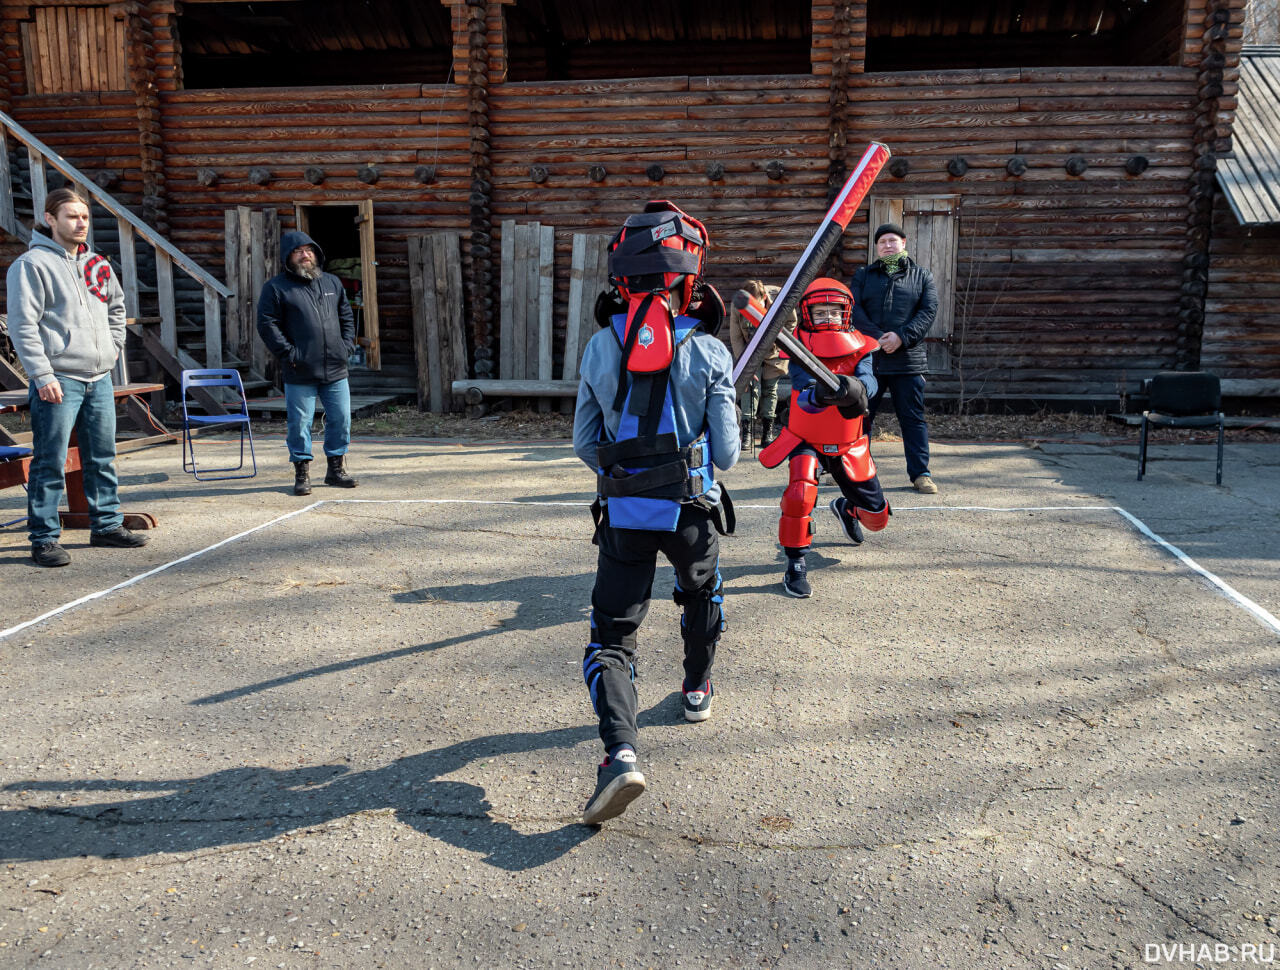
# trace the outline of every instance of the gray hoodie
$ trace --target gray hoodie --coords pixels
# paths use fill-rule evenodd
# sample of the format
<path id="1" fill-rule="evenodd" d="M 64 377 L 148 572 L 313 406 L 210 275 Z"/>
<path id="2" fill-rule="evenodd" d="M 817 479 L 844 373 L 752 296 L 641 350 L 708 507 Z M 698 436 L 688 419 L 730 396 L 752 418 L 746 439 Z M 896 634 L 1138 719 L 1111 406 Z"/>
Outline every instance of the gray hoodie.
<path id="1" fill-rule="evenodd" d="M 7 272 L 8 325 L 12 344 L 33 387 L 42 387 L 60 376 L 89 383 L 109 373 L 125 343 L 124 293 L 106 259 L 81 245 L 75 257 L 48 236 L 34 230 L 28 251 L 17 258 Z"/>

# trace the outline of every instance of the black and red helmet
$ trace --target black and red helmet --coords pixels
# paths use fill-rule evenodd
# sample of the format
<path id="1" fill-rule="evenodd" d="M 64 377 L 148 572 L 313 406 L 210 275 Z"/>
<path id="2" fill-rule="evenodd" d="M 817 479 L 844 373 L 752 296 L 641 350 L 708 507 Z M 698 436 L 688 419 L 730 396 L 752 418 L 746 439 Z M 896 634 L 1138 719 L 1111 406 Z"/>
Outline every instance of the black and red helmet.
<path id="1" fill-rule="evenodd" d="M 799 311 L 799 327 L 807 332 L 833 331 L 846 331 L 852 329 L 852 310 L 854 302 L 851 292 L 844 284 L 834 278 L 822 277 L 813 281 L 806 289 L 800 300 Z M 836 305 L 839 309 L 838 318 L 830 318 L 819 321 L 814 319 L 813 308 L 822 305 Z"/>
<path id="2" fill-rule="evenodd" d="M 641 214 L 630 216 L 610 244 L 608 262 L 610 278 L 624 301 L 638 294 L 668 294 L 673 313 L 683 313 L 693 299 L 702 274 L 709 236 L 702 223 L 683 212 L 679 207 L 665 199 L 648 202 Z"/>

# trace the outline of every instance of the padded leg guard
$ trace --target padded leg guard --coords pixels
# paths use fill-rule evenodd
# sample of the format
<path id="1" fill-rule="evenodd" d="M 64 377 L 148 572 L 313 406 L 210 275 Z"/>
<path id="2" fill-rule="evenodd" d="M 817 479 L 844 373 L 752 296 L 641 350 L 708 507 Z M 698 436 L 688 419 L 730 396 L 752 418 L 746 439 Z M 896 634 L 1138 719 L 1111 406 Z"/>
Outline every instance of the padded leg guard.
<path id="1" fill-rule="evenodd" d="M 818 457 L 812 454 L 800 454 L 790 458 L 790 480 L 780 502 L 782 514 L 779 525 L 779 541 L 782 546 L 792 548 L 806 548 L 811 544 L 813 531 L 811 517 L 817 497 Z"/>
<path id="2" fill-rule="evenodd" d="M 854 506 L 854 513 L 857 519 L 868 531 L 877 532 L 883 530 L 887 524 L 892 511 L 887 501 L 880 511 L 871 512 Z"/>

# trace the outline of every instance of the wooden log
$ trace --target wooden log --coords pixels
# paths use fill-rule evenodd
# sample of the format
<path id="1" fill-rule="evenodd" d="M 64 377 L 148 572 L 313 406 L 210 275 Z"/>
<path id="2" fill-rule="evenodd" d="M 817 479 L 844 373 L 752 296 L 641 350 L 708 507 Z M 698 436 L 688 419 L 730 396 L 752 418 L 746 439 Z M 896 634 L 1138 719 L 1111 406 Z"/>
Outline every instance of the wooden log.
<path id="1" fill-rule="evenodd" d="M 486 397 L 533 397 L 537 398 L 576 397 L 579 381 L 557 380 L 546 381 L 530 380 L 502 380 L 462 379 L 453 381 L 451 385 L 452 392 L 457 395 L 465 395 L 468 404 L 477 404 Z"/>

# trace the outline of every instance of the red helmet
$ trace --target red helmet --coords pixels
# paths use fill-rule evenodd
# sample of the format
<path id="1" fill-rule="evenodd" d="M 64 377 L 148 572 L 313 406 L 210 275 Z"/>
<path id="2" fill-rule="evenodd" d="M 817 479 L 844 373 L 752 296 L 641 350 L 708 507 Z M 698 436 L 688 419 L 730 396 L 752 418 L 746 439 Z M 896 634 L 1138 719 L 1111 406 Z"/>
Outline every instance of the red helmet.
<path id="1" fill-rule="evenodd" d="M 674 314 L 683 313 L 693 300 L 701 277 L 708 243 L 708 234 L 702 223 L 686 214 L 671 201 L 656 200 L 648 203 L 642 213 L 628 218 L 609 246 L 608 266 L 611 280 L 625 301 L 638 294 L 668 294 Z"/>
<path id="2" fill-rule="evenodd" d="M 839 281 L 831 278 L 823 277 L 815 280 L 807 287 L 800 301 L 799 310 L 799 327 L 809 332 L 852 330 L 852 310 L 854 301 L 849 288 Z M 836 305 L 839 309 L 839 319 L 827 318 L 816 322 L 811 311 L 819 305 Z"/>

